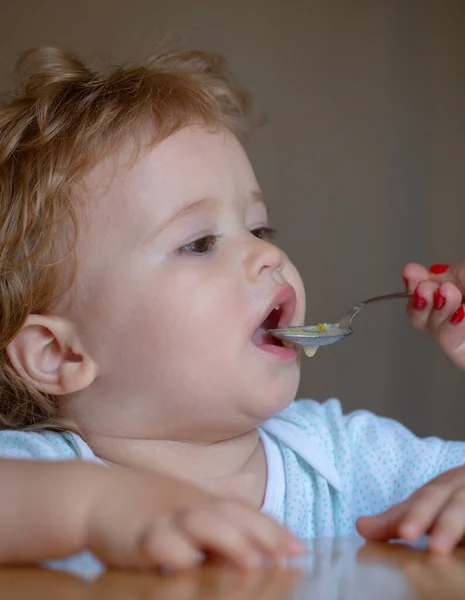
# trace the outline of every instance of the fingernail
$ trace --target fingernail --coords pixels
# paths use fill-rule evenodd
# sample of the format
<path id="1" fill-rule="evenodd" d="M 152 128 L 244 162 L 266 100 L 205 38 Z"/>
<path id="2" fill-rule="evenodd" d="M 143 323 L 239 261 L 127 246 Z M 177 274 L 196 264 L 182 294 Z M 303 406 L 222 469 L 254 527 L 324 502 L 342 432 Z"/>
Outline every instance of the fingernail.
<path id="1" fill-rule="evenodd" d="M 417 290 L 415 290 L 413 298 L 413 305 L 416 310 L 422 310 L 426 307 L 427 303 L 427 301 L 421 296 Z"/>
<path id="2" fill-rule="evenodd" d="M 441 289 L 437 289 L 434 295 L 434 308 L 438 310 L 442 309 L 446 303 L 446 299 L 442 294 L 440 290 Z"/>
<path id="3" fill-rule="evenodd" d="M 450 265 L 444 264 L 434 264 L 430 266 L 429 271 L 434 274 L 441 274 L 449 270 L 450 269 Z"/>
<path id="4" fill-rule="evenodd" d="M 460 305 L 460 306 L 454 314 L 450 319 L 450 323 L 454 325 L 459 323 L 464 319 L 465 315 L 465 309 L 463 304 Z"/>
<path id="5" fill-rule="evenodd" d="M 408 280 L 404 275 L 403 278 L 405 286 L 405 289 L 408 290 Z"/>

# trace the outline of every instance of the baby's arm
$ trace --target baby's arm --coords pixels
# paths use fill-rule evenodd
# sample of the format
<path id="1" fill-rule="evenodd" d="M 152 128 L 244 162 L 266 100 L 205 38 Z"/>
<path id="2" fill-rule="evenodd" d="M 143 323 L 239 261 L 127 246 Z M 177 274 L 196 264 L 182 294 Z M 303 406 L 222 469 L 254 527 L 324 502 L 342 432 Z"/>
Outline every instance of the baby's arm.
<path id="1" fill-rule="evenodd" d="M 177 570 L 195 566 L 206 552 L 244 568 L 261 565 L 265 557 L 274 560 L 299 553 L 303 548 L 281 525 L 245 504 L 216 497 L 189 484 L 161 475 L 119 468 L 108 468 L 82 461 L 39 461 L 0 459 L 0 478 L 2 493 L 0 505 L 0 563 L 33 563 L 70 555 L 87 548 L 105 563 L 122 568 L 150 568 L 159 567 Z"/>
<path id="2" fill-rule="evenodd" d="M 74 461 L 53 462 L 6 459 L 0 459 L 0 483 L 1 489 L 0 516 L 0 563 L 31 563 L 64 556 L 78 552 L 85 546 L 87 521 L 92 505 L 105 476 L 99 482 L 101 468 L 89 463 Z"/>

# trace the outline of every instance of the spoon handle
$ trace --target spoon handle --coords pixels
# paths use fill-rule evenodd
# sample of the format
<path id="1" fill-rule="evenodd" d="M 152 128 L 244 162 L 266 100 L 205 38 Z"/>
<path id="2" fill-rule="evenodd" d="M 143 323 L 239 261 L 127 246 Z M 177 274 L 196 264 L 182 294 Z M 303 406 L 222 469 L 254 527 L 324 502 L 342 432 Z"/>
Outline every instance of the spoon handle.
<path id="1" fill-rule="evenodd" d="M 378 296 L 370 298 L 361 303 L 365 305 L 377 302 L 386 300 L 399 299 L 410 297 L 412 294 L 408 292 L 404 291 L 405 292 L 394 293 Z"/>
<path id="2" fill-rule="evenodd" d="M 413 296 L 413 294 L 409 292 L 402 292 L 398 293 L 395 293 L 384 295 L 374 297 L 364 301 L 364 302 L 361 303 L 365 305 L 367 304 L 385 300 L 398 299 L 405 298 Z M 464 303 L 465 301 L 465 296 L 462 296 L 462 303 Z"/>
<path id="3" fill-rule="evenodd" d="M 339 323 L 339 328 L 344 329 L 350 327 L 352 321 L 355 316 L 369 304 L 387 300 L 398 299 L 406 298 L 411 296 L 410 292 L 403 291 L 405 292 L 394 293 L 377 296 L 368 299 L 356 305 L 343 317 Z"/>
<path id="4" fill-rule="evenodd" d="M 355 316 L 369 304 L 374 303 L 381 301 L 387 300 L 407 298 L 413 295 L 409 292 L 403 291 L 405 292 L 394 293 L 378 296 L 373 297 L 368 299 L 353 307 L 341 320 L 339 324 L 340 329 L 344 329 L 350 327 L 352 321 Z M 465 296 L 462 296 L 462 303 L 465 303 Z"/>

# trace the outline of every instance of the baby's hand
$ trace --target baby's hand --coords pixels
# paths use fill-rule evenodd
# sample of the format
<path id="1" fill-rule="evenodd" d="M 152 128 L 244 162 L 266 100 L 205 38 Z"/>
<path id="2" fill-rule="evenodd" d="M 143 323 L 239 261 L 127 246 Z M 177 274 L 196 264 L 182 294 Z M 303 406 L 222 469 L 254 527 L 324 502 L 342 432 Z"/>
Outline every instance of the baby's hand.
<path id="1" fill-rule="evenodd" d="M 376 516 L 362 517 L 357 521 L 357 528 L 360 534 L 368 539 L 378 541 L 401 538 L 408 541 L 414 541 L 424 534 L 430 534 L 428 546 L 431 551 L 439 553 L 447 553 L 453 550 L 465 535 L 465 466 L 445 472 L 415 492 L 410 498 L 399 504 Z"/>
<path id="2" fill-rule="evenodd" d="M 429 271 L 422 265 L 411 263 L 404 267 L 403 274 L 408 289 L 413 295 L 408 305 L 407 312 L 410 322 L 419 330 L 431 332 L 449 358 L 461 369 L 465 371 L 465 308 L 462 302 L 462 297 L 465 293 L 465 262 L 450 268 L 446 265 L 433 265 Z"/>
<path id="3" fill-rule="evenodd" d="M 104 477 L 105 481 L 89 508 L 86 525 L 87 537 L 83 544 L 105 563 L 122 568 L 160 568 L 172 571 L 182 570 L 196 566 L 206 555 L 228 561 L 237 567 L 246 568 L 258 567 L 265 564 L 265 559 L 275 563 L 286 557 L 297 555 L 302 551 L 301 545 L 284 527 L 245 503 L 218 497 L 203 491 L 192 485 L 166 477 L 114 468 Z"/>

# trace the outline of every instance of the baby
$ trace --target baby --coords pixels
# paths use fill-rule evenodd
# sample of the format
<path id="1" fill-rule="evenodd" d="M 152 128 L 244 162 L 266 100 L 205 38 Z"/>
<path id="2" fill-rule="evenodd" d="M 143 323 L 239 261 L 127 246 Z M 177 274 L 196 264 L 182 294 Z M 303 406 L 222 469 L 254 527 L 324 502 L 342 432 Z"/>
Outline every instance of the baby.
<path id="1" fill-rule="evenodd" d="M 139 65 L 117 67 L 103 73 L 89 68 L 78 58 L 51 48 L 28 52 L 18 64 L 20 87 L 0 112 L 0 386 L 0 473 L 2 482 L 0 562 L 7 563 L 37 562 L 86 552 L 115 567 L 186 569 L 211 556 L 246 569 L 299 554 L 305 549 L 300 537 L 356 535 L 375 539 L 414 538 L 429 531 L 432 551 L 450 552 L 465 531 L 465 443 L 418 439 L 398 423 L 361 411 L 344 417 L 339 402 L 294 401 L 300 374 L 299 353 L 267 335 L 267 328 L 304 324 L 305 297 L 301 278 L 287 256 L 273 242 L 265 201 L 241 143 L 253 125 L 248 94 L 235 84 L 219 56 L 190 51 L 159 55 Z M 435 276 L 419 265 L 408 265 L 403 273 L 415 297 L 408 309 L 414 326 L 434 331 L 446 352 L 464 369 L 465 356 L 456 350 L 465 337 L 460 291 L 454 283 L 454 271 Z"/>

